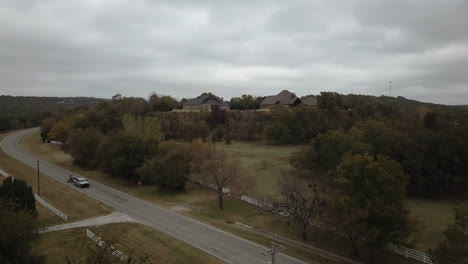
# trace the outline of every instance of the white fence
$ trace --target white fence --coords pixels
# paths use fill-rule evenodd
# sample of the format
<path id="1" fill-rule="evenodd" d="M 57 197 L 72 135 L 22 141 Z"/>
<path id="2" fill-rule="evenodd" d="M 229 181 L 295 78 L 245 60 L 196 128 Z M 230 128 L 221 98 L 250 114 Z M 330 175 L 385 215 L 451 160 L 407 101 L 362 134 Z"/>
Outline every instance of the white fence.
<path id="1" fill-rule="evenodd" d="M 50 204 L 41 197 L 36 194 L 34 194 L 36 201 L 53 213 L 63 220 L 67 222 L 68 218 L 66 214 L 61 211 Z"/>
<path id="2" fill-rule="evenodd" d="M 194 181 L 194 182 L 208 188 L 215 190 L 217 190 L 217 186 L 214 184 L 209 184 L 204 182 L 200 180 L 198 180 Z M 222 191 L 223 193 L 228 194 L 230 193 L 230 189 L 228 188 L 224 188 L 223 186 Z"/>
<path id="3" fill-rule="evenodd" d="M 404 256 L 408 258 L 412 258 L 420 261 L 424 263 L 428 263 L 432 264 L 434 263 L 430 258 L 428 254 L 412 249 L 396 245 L 390 244 L 387 246 L 387 250 L 389 250 L 396 253 Z"/>
<path id="4" fill-rule="evenodd" d="M 115 250 L 113 246 L 110 246 L 110 247 L 106 249 L 110 254 L 118 258 L 122 261 L 127 261 L 129 257 L 122 252 L 118 250 Z M 94 241 L 99 246 L 104 248 L 105 244 L 105 243 L 101 238 L 97 236 L 91 231 L 87 229 L 87 237 Z"/>
<path id="5" fill-rule="evenodd" d="M 4 171 L 0 169 L 0 174 L 4 176 L 5 178 L 9 177 L 9 174 Z"/>
<path id="6" fill-rule="evenodd" d="M 430 258 L 428 254 L 412 249 L 397 245 L 389 244 L 386 249 L 397 254 L 420 261 L 424 263 L 428 263 L 433 264 L 434 262 Z M 269 210 L 273 209 L 273 205 L 266 202 L 258 200 L 254 198 L 244 195 L 241 196 L 241 200 L 262 208 Z M 344 235 L 344 233 L 339 230 L 339 228 L 327 226 L 328 225 L 315 221 L 314 221 L 309 224 L 319 228 L 330 230 L 339 235 Z M 276 213 L 287 217 L 288 213 L 284 211 L 277 211 Z"/>

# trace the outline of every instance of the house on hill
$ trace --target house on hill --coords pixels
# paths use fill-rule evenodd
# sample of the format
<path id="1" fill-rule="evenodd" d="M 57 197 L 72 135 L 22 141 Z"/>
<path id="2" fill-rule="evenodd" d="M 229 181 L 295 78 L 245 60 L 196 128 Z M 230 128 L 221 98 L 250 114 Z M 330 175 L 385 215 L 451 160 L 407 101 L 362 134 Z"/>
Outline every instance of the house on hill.
<path id="1" fill-rule="evenodd" d="M 225 110 L 229 110 L 229 106 L 223 99 L 216 96 L 210 93 L 205 93 L 196 98 L 186 101 L 183 105 L 183 109 L 186 110 L 199 110 L 204 109 L 209 110 L 218 109 Z"/>
<path id="2" fill-rule="evenodd" d="M 281 105 L 285 107 L 292 107 L 301 104 L 301 100 L 293 93 L 292 93 L 287 90 L 284 90 L 277 95 L 272 96 L 268 96 L 261 102 L 260 107 L 262 109 L 270 109 Z"/>

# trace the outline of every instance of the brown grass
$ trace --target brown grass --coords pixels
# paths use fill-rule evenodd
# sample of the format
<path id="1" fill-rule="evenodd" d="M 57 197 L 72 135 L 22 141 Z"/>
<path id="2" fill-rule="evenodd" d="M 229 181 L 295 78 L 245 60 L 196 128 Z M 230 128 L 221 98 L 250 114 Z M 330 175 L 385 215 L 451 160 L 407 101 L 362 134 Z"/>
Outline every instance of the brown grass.
<path id="1" fill-rule="evenodd" d="M 204 263 L 211 264 L 223 263 L 222 261 L 181 241 L 149 227 L 143 225 L 130 223 L 123 224 L 110 224 L 98 227 L 88 228 L 101 237 L 103 241 L 112 241 L 116 244 L 115 248 L 128 255 L 134 256 L 136 251 L 139 255 L 144 253 L 149 256 L 149 263 L 162 263 L 166 264 L 187 263 Z M 72 257 L 86 252 L 86 245 L 96 249 L 96 245 L 86 236 L 86 228 L 71 229 L 41 234 L 40 240 L 33 250 L 37 253 L 47 257 L 47 263 L 65 263 L 65 256 Z M 118 258 L 115 263 L 119 263 Z"/>

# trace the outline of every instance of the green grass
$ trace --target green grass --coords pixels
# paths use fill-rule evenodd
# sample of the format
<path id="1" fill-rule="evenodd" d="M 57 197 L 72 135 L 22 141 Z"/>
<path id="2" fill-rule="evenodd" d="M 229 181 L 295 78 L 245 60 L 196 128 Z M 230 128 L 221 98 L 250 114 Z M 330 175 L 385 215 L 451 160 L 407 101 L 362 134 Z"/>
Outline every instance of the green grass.
<path id="1" fill-rule="evenodd" d="M 256 193 L 260 196 L 265 196 L 270 197 L 275 196 L 278 192 L 278 186 L 277 182 L 278 178 L 292 170 L 289 162 L 289 158 L 294 151 L 298 150 L 298 146 L 278 146 L 255 142 L 250 143 L 238 142 L 233 142 L 233 145 L 218 144 L 219 147 L 223 148 L 230 153 L 232 157 L 239 158 L 242 164 L 242 173 L 253 175 L 256 180 Z"/>
<path id="2" fill-rule="evenodd" d="M 454 217 L 454 210 L 460 203 L 459 201 L 445 200 L 438 201 L 430 200 L 407 199 L 405 203 L 410 212 L 411 216 L 416 217 L 420 224 L 420 229 L 415 237 L 418 241 L 417 249 L 426 251 L 431 248 L 435 248 L 445 237 L 443 233 L 449 224 L 453 223 Z"/>
<path id="3" fill-rule="evenodd" d="M 119 224 L 110 224 L 98 227 L 90 227 L 89 229 L 102 238 L 103 241 L 112 241 L 116 244 L 116 248 L 128 255 L 134 255 L 135 252 L 139 254 L 145 253 L 150 257 L 148 263 L 165 263 L 169 264 L 184 263 L 201 263 L 214 264 L 223 263 L 222 261 L 206 253 L 168 235 L 146 226 L 138 224 L 128 223 L 123 223 Z M 34 248 L 34 252 L 47 257 L 47 263 L 53 264 L 66 263 L 65 257 L 67 256 L 72 258 L 78 254 L 86 252 L 86 245 L 96 249 L 96 245 L 86 236 L 86 228 L 78 228 L 46 233 L 41 234 L 38 243 Z M 119 263 L 117 258 L 115 263 Z"/>

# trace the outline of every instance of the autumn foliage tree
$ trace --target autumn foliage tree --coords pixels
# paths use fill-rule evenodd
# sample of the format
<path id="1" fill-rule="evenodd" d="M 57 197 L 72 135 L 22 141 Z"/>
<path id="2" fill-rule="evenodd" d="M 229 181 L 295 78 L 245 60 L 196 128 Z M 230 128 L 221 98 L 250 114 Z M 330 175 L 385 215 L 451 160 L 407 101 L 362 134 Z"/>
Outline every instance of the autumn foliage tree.
<path id="1" fill-rule="evenodd" d="M 216 193 L 218 200 L 218 205 L 220 210 L 224 210 L 224 196 L 228 194 L 237 195 L 243 195 L 249 190 L 254 187 L 254 179 L 252 176 L 245 174 L 240 171 L 240 160 L 228 158 L 227 154 L 224 150 L 216 149 L 213 145 L 199 141 L 194 143 L 193 148 L 195 154 L 194 161 L 196 164 L 196 169 L 197 173 L 193 176 L 194 180 L 209 186 Z"/>

